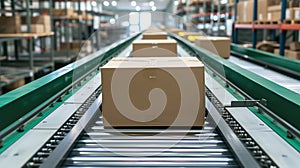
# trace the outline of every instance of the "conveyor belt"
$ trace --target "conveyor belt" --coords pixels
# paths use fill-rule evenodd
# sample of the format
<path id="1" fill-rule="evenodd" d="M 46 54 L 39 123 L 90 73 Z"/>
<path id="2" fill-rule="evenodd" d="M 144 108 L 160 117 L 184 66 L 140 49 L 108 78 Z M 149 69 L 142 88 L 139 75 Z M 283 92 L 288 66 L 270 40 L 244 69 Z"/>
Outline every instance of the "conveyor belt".
<path id="1" fill-rule="evenodd" d="M 297 93 L 300 93 L 300 80 L 295 79 L 277 72 L 275 71 L 250 62 L 248 62 L 242 59 L 232 56 L 228 59 L 228 60 L 233 63 L 238 65 L 243 68 L 248 70 L 265 78 L 284 87 L 293 91 Z"/>
<path id="2" fill-rule="evenodd" d="M 45 130 L 54 132 L 43 146 L 36 151 L 27 162 L 22 164 L 26 167 L 34 167 L 38 166 L 47 167 L 53 166 L 72 167 L 240 167 L 241 165 L 245 167 L 275 166 L 297 165 L 297 161 L 298 153 L 246 108 L 238 109 L 230 106 L 231 101 L 236 100 L 214 77 L 206 73 L 206 108 L 208 113 L 205 124 L 203 129 L 182 130 L 176 129 L 165 130 L 159 129 L 129 129 L 116 130 L 103 127 L 101 112 L 98 107 L 101 106 L 101 88 L 100 83 L 94 86 L 94 81 L 90 81 L 74 95 L 79 95 L 80 99 L 75 99 L 67 100 L 65 106 L 72 107 L 75 115 L 69 118 L 68 121 L 62 122 L 57 131 L 47 127 Z M 266 131 L 271 139 L 278 144 L 276 150 L 271 147 L 261 135 L 266 135 Z M 119 56 L 129 55 L 132 46 L 130 45 L 119 54 Z M 179 56 L 190 56 L 182 47 L 178 46 Z M 239 123 L 236 119 L 241 112 L 249 120 L 241 119 Z M 9 154 L 17 157 L 13 148 Z M 39 131 L 42 129 L 37 126 L 31 130 Z M 259 144 L 253 137 L 257 137 L 259 142 L 264 142 Z M 39 124 L 41 125 L 47 121 L 47 118 Z M 94 79 L 100 81 L 99 76 Z M 71 111 L 71 109 L 63 109 L 65 111 Z M 57 112 L 63 112 L 59 108 Z M 59 115 L 54 111 L 53 115 Z M 76 108 L 81 105 L 84 107 Z M 9 159 L 13 160 L 14 156 Z M 93 87 L 89 86 L 90 83 Z"/>
<path id="3" fill-rule="evenodd" d="M 64 162 L 63 167 L 91 166 L 104 167 L 108 166 L 111 167 L 187 167 L 185 166 L 199 167 L 203 166 L 208 167 L 237 167 L 238 165 L 232 153 L 228 148 L 220 134 L 206 121 L 205 128 L 202 130 L 191 130 L 187 136 L 183 136 L 186 132 L 183 130 L 173 130 L 161 132 L 165 130 L 153 129 L 149 130 L 133 129 L 117 130 L 104 129 L 102 123 L 102 119 L 100 116 L 93 126 L 90 127 L 89 132 L 85 132 Z M 153 135 L 155 134 L 162 134 L 160 135 Z M 121 132 L 125 134 L 120 134 Z"/>

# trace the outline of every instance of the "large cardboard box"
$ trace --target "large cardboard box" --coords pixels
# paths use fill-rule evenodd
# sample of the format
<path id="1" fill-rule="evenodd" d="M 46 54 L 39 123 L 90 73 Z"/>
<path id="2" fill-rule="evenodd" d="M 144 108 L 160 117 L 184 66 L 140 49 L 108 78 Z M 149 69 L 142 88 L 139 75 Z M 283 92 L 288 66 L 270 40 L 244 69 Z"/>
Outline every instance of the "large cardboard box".
<path id="1" fill-rule="evenodd" d="M 43 33 L 45 32 L 44 25 L 40 24 L 31 24 L 30 27 L 30 33 Z M 24 33 L 28 33 L 28 26 L 26 25 L 22 25 L 21 27 L 21 31 Z"/>
<path id="2" fill-rule="evenodd" d="M 299 20 L 300 18 L 300 8 L 293 8 L 294 16 L 294 20 Z"/>
<path id="3" fill-rule="evenodd" d="M 280 2 L 276 0 L 258 0 L 258 4 L 257 15 L 258 13 L 257 18 L 257 20 L 264 21 L 268 20 L 267 19 L 267 13 L 268 13 L 267 9 L 269 6 L 276 5 Z"/>
<path id="4" fill-rule="evenodd" d="M 177 42 L 174 40 L 137 40 L 133 42 L 133 46 L 132 55 L 134 57 L 172 57 L 177 56 Z"/>
<path id="5" fill-rule="evenodd" d="M 204 125 L 205 108 L 204 71 L 204 66 L 196 57 L 150 57 L 144 58 L 131 57 L 127 58 L 114 58 L 101 68 L 102 90 L 102 106 L 103 122 L 105 127 L 167 127 L 171 126 L 180 127 L 190 127 L 188 126 L 201 127 Z"/>
<path id="6" fill-rule="evenodd" d="M 21 33 L 21 20 L 20 16 L 15 16 L 9 17 L 5 16 L 1 16 L 0 19 L 0 34 L 8 34 Z"/>
<path id="7" fill-rule="evenodd" d="M 285 50 L 285 56 L 289 58 L 296 59 L 300 59 L 300 52 L 299 51 Z"/>
<path id="8" fill-rule="evenodd" d="M 46 32 L 51 32 L 51 19 L 49 15 L 43 15 L 41 16 L 35 16 L 30 18 L 30 21 L 32 25 L 38 25 L 36 24 L 43 25 L 44 27 L 43 29 L 45 30 L 41 33 Z M 27 19 L 24 15 L 23 17 L 22 15 L 21 20 L 22 25 L 26 25 L 27 24 L 27 20 L 25 19 Z"/>
<path id="9" fill-rule="evenodd" d="M 53 9 L 53 10 L 52 13 L 53 11 L 53 16 L 63 16 L 71 18 L 74 12 L 74 10 L 69 8 L 69 9 L 64 10 L 66 9 Z"/>
<path id="10" fill-rule="evenodd" d="M 287 8 L 286 11 L 286 20 L 293 20 L 294 18 L 294 9 L 292 8 Z"/>
<path id="11" fill-rule="evenodd" d="M 149 40 L 158 39 L 167 39 L 167 33 L 161 32 L 159 33 L 143 33 L 143 38 L 144 40 L 148 40 L 151 39 Z"/>
<path id="12" fill-rule="evenodd" d="M 292 42 L 291 44 L 290 42 L 289 48 L 290 46 L 290 50 L 297 51 L 299 51 L 300 49 L 300 42 Z"/>
<path id="13" fill-rule="evenodd" d="M 254 5 L 253 0 L 249 0 L 251 1 L 241 1 L 238 3 L 237 16 L 237 20 L 240 21 L 247 22 L 251 22 L 253 19 L 253 7 Z"/>
<path id="14" fill-rule="evenodd" d="M 279 21 L 281 18 L 281 5 L 276 5 L 272 6 L 269 6 L 268 9 L 267 19 L 270 21 Z"/>
<path id="15" fill-rule="evenodd" d="M 200 38 L 196 39 L 195 44 L 200 47 L 210 51 L 224 58 L 229 58 L 230 56 L 230 38 L 224 37 L 207 37 L 205 38 Z"/>

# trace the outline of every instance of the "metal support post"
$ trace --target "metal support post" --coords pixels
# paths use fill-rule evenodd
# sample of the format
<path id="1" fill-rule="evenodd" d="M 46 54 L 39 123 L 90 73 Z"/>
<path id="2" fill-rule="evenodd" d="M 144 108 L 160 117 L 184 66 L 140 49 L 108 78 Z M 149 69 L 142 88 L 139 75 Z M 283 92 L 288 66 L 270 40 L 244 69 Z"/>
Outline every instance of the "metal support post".
<path id="1" fill-rule="evenodd" d="M 257 29 L 256 29 L 252 26 L 252 43 L 252 48 L 256 49 L 257 39 Z M 257 4 L 258 6 L 257 0 L 254 0 L 253 16 L 253 21 L 252 25 L 253 25 L 254 23 L 257 19 Z"/>

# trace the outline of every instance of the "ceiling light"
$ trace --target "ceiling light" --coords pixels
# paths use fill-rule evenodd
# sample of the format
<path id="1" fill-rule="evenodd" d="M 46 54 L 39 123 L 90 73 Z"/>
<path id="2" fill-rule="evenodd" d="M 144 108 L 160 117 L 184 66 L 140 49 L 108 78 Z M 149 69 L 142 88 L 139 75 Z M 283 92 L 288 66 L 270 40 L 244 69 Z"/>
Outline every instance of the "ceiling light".
<path id="1" fill-rule="evenodd" d="M 152 6 L 151 10 L 152 8 L 152 11 L 156 11 L 157 7 L 156 9 L 156 6 Z"/>
<path id="2" fill-rule="evenodd" d="M 116 1 L 112 1 L 111 4 L 113 6 L 117 6 L 117 2 Z"/>
<path id="3" fill-rule="evenodd" d="M 141 10 L 140 6 L 136 6 L 136 11 L 140 11 Z"/>
<path id="4" fill-rule="evenodd" d="M 174 5 L 177 6 L 178 5 L 178 1 L 176 1 L 178 0 L 174 1 Z"/>
<path id="5" fill-rule="evenodd" d="M 186 0 L 182 0 L 183 5 L 185 2 L 186 4 Z"/>
<path id="6" fill-rule="evenodd" d="M 92 3 L 92 6 L 96 6 L 97 4 L 97 2 L 96 1 L 92 1 L 91 5 Z"/>
<path id="7" fill-rule="evenodd" d="M 104 1 L 103 4 L 105 6 L 109 6 L 109 2 L 108 1 Z"/>
<path id="8" fill-rule="evenodd" d="M 221 0 L 221 4 L 225 4 L 229 2 L 226 0 Z"/>
<path id="9" fill-rule="evenodd" d="M 155 5 L 154 1 L 150 1 L 149 4 L 149 6 L 153 7 Z"/>
<path id="10" fill-rule="evenodd" d="M 136 1 L 131 1 L 131 6 L 136 6 Z"/>

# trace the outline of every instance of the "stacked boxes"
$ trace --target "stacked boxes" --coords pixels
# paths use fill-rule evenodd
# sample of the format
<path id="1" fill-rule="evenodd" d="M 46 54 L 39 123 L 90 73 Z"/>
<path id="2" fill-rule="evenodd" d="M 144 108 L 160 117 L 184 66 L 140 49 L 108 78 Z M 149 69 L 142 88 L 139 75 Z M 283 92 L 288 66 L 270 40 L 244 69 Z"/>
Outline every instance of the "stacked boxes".
<path id="1" fill-rule="evenodd" d="M 222 37 L 207 37 L 203 38 L 200 38 L 196 39 L 195 44 L 200 47 L 205 49 L 226 59 L 230 57 L 230 38 Z"/>
<path id="2" fill-rule="evenodd" d="M 180 127 L 202 127 L 204 124 L 205 104 L 204 95 L 204 66 L 196 57 L 147 57 L 143 58 L 139 57 L 129 58 L 115 58 L 102 67 L 101 71 L 103 102 L 102 106 L 103 122 L 105 127 L 134 127 L 138 128 L 145 127 L 167 127 L 171 126 Z"/>
<path id="3" fill-rule="evenodd" d="M 268 19 L 268 10 L 267 10 L 270 6 L 279 4 L 280 1 L 276 0 L 258 0 L 258 7 L 257 11 L 258 9 L 257 13 L 258 11 L 257 16 L 258 16 L 257 19 L 259 21 L 267 21 Z"/>
<path id="4" fill-rule="evenodd" d="M 68 43 L 70 46 L 70 51 L 73 52 L 84 52 L 88 51 L 91 46 L 91 41 L 89 40 L 82 40 L 82 42 L 81 40 L 82 46 L 80 45 L 80 41 L 76 40 L 75 40 L 71 42 L 66 43 L 68 42 L 61 42 L 60 45 L 60 51 L 67 51 Z"/>
<path id="5" fill-rule="evenodd" d="M 156 37 L 161 38 L 159 31 L 152 27 L 144 36 L 153 40 L 137 40 L 133 42 L 133 57 L 123 58 L 114 58 L 101 68 L 101 72 L 103 103 L 102 105 L 103 123 L 105 127 L 133 127 L 137 128 L 150 127 L 182 127 L 186 128 L 193 127 L 203 127 L 205 118 L 205 100 L 204 66 L 196 57 L 177 57 L 177 42 L 173 40 L 152 39 Z"/>
<path id="6" fill-rule="evenodd" d="M 51 32 L 51 19 L 49 15 L 41 15 L 43 16 L 39 16 L 31 17 L 30 20 L 31 23 L 30 28 L 30 33 L 40 33 Z M 22 32 L 27 33 L 28 28 L 26 22 L 27 17 L 23 17 L 21 18 L 22 28 Z"/>
<path id="7" fill-rule="evenodd" d="M 2 16 L 0 18 L 0 33 L 3 34 L 7 34 L 11 33 L 12 34 L 17 33 L 21 33 L 21 20 L 20 16 L 14 16 L 10 17 Z"/>
<path id="8" fill-rule="evenodd" d="M 289 58 L 296 59 L 300 59 L 300 42 L 293 42 L 289 44 L 290 49 L 289 50 L 285 50 L 285 56 Z"/>
<path id="9" fill-rule="evenodd" d="M 53 16 L 64 16 L 69 18 L 73 17 L 74 11 L 73 9 L 65 9 L 67 10 L 63 9 L 53 9 Z"/>
<path id="10" fill-rule="evenodd" d="M 237 21 L 242 22 L 252 22 L 253 18 L 253 4 L 254 6 L 253 0 L 249 0 L 251 1 L 242 1 L 238 3 L 237 16 Z"/>

